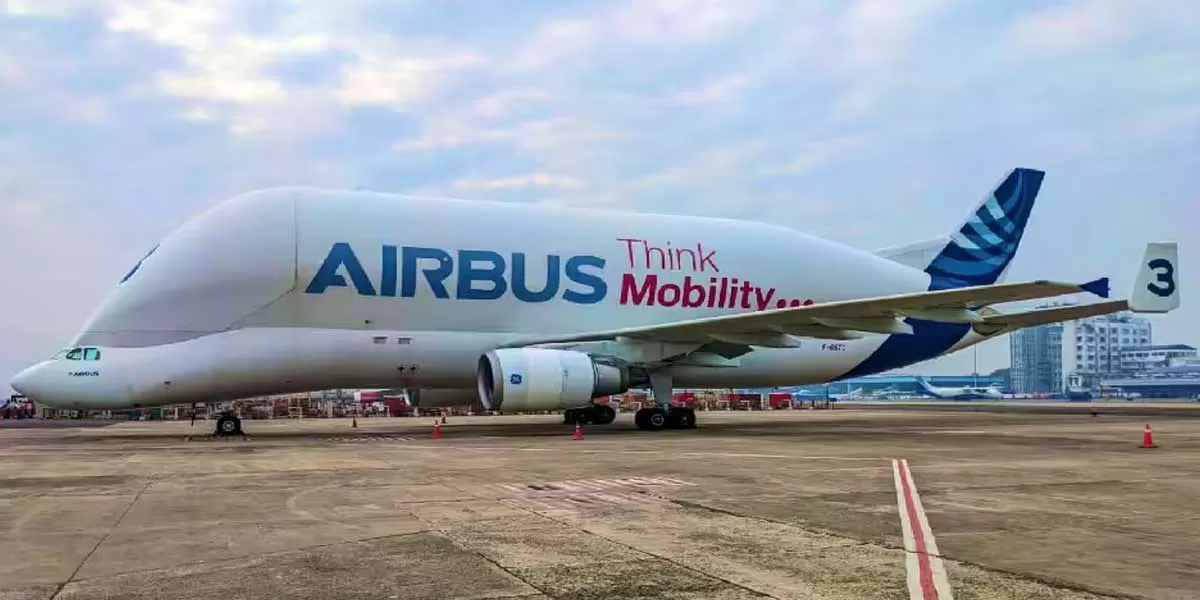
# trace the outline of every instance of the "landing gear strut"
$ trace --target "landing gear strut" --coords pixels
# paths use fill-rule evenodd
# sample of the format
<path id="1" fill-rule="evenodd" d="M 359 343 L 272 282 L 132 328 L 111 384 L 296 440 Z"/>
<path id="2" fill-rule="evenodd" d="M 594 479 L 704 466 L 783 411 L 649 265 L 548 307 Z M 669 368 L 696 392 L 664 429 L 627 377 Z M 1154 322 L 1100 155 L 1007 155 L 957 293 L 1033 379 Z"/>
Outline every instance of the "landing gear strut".
<path id="1" fill-rule="evenodd" d="M 581 425 L 590 423 L 603 425 L 612 423 L 616 417 L 616 411 L 611 406 L 603 405 L 593 405 L 589 407 L 577 409 L 569 409 L 564 412 L 564 424 L 579 424 Z"/>
<path id="2" fill-rule="evenodd" d="M 694 409 L 688 407 L 670 406 L 673 399 L 673 379 L 671 373 L 665 369 L 649 373 L 651 385 L 656 406 L 641 409 L 635 413 L 635 424 L 640 429 L 648 431 L 658 431 L 664 429 L 690 429 L 696 427 L 696 417 Z"/>
<path id="3" fill-rule="evenodd" d="M 216 430 L 214 435 L 219 436 L 244 436 L 240 419 L 236 414 L 230 413 L 225 413 L 219 417 L 216 423 Z"/>

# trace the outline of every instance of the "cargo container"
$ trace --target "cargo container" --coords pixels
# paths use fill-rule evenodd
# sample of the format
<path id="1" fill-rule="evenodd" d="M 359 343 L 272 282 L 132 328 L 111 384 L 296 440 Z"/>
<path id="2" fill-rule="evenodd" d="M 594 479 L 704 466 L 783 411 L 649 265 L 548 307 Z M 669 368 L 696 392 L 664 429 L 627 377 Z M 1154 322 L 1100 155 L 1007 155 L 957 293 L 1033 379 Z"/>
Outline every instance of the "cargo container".
<path id="1" fill-rule="evenodd" d="M 793 400 L 793 397 L 791 393 L 783 392 L 774 392 L 769 394 L 768 395 L 768 402 L 770 409 L 775 410 L 786 409 L 790 408 Z"/>
<path id="2" fill-rule="evenodd" d="M 679 392 L 673 394 L 673 404 L 684 406 L 693 406 L 696 402 L 696 394 L 693 392 Z"/>
<path id="3" fill-rule="evenodd" d="M 759 410 L 763 409 L 762 395 L 755 393 L 728 393 L 723 396 L 723 400 L 731 410 Z"/>

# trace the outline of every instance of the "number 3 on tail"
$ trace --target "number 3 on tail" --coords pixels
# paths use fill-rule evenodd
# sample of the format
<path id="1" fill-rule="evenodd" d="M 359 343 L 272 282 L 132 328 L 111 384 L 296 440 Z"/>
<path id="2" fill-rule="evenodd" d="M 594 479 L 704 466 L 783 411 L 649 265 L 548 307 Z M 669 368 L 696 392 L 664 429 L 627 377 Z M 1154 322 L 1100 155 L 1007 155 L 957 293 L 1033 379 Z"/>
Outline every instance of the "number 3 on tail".
<path id="1" fill-rule="evenodd" d="M 1148 267 L 1156 273 L 1156 281 L 1147 285 L 1147 289 L 1152 293 L 1160 297 L 1169 297 L 1176 291 L 1176 285 L 1174 275 L 1174 268 L 1172 262 L 1166 259 L 1160 258 L 1152 260 L 1148 263 Z"/>

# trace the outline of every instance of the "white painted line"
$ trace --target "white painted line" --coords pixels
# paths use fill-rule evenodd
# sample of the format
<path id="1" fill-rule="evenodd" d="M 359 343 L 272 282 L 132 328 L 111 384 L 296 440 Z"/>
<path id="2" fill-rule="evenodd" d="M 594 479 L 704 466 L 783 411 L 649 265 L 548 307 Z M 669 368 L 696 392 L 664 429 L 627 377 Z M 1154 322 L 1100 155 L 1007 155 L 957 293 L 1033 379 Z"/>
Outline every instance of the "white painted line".
<path id="1" fill-rule="evenodd" d="M 944 564 L 941 558 L 906 460 L 902 459 L 892 459 L 893 472 L 906 555 L 907 582 L 911 600 L 954 600 Z"/>
<path id="2" fill-rule="evenodd" d="M 931 429 L 929 430 L 920 430 L 916 433 L 932 435 L 941 434 L 966 435 L 977 435 L 989 433 L 988 431 L 982 430 L 945 429 Z"/>

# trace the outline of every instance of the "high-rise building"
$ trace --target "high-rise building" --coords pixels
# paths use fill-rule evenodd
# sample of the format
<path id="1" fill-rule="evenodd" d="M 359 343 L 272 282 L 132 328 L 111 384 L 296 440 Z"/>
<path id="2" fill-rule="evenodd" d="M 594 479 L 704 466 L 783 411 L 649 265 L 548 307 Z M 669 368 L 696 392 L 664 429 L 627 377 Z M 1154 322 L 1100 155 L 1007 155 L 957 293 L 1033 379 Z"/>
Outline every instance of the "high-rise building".
<path id="1" fill-rule="evenodd" d="M 1123 374 L 1122 349 L 1151 345 L 1152 332 L 1149 320 L 1126 313 L 1116 313 L 1020 330 L 1011 335 L 1010 345 L 1013 391 L 1017 393 L 1053 393 L 1065 391 L 1068 377 L 1078 375 L 1085 386 L 1095 385 L 1103 377 Z"/>
<path id="2" fill-rule="evenodd" d="M 1019 394 L 1053 393 L 1061 391 L 1063 378 L 1062 372 L 1061 349 L 1062 324 L 1053 324 L 1019 330 L 1010 335 L 1011 385 L 1012 391 Z"/>

